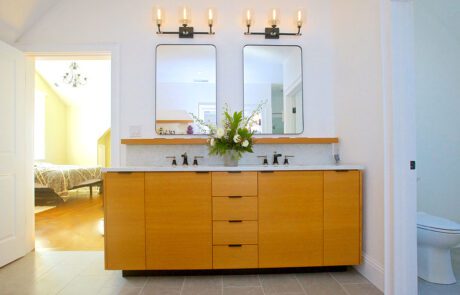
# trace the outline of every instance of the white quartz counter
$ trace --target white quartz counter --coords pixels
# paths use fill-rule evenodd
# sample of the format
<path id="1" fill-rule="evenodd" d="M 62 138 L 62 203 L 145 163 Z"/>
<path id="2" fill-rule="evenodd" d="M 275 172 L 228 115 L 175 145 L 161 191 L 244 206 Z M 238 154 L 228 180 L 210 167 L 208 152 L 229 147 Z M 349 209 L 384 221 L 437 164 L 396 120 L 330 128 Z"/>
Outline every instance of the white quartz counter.
<path id="1" fill-rule="evenodd" d="M 360 165 L 277 165 L 279 166 L 271 165 L 240 165 L 236 167 L 228 167 L 220 165 L 210 166 L 185 166 L 180 165 L 176 166 L 163 166 L 125 167 L 107 168 L 103 168 L 101 172 L 180 172 L 189 171 L 193 172 L 198 171 L 289 171 L 322 170 L 364 170 L 364 167 Z"/>

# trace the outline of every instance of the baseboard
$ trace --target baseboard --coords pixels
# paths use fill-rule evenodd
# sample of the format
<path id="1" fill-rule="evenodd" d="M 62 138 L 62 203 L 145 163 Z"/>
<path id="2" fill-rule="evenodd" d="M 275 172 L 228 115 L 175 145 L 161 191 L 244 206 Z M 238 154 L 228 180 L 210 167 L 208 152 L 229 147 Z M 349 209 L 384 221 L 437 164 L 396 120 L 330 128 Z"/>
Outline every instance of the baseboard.
<path id="1" fill-rule="evenodd" d="M 355 266 L 355 269 L 365 277 L 373 284 L 379 289 L 383 292 L 384 292 L 384 269 L 376 260 L 369 256 L 365 253 L 363 253 L 363 262 L 360 266 Z"/>

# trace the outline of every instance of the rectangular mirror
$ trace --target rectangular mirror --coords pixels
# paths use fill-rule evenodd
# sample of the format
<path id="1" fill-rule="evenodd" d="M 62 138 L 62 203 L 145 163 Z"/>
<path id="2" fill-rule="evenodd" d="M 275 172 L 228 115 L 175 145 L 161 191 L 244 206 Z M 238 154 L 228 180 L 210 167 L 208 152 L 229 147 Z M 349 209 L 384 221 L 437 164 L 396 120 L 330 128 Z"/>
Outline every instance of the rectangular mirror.
<path id="1" fill-rule="evenodd" d="M 244 112 L 247 117 L 259 104 L 264 102 L 264 105 L 252 128 L 257 134 L 299 134 L 303 132 L 303 105 L 302 52 L 300 46 L 254 45 L 246 45 L 243 50 L 244 70 Z"/>
<path id="2" fill-rule="evenodd" d="M 194 122 L 192 114 L 204 121 L 209 122 L 215 125 L 217 120 L 216 111 L 216 48 L 212 45 L 158 45 L 156 49 L 156 129 L 157 134 L 166 135 L 181 135 L 206 134 L 208 130 L 201 130 Z"/>

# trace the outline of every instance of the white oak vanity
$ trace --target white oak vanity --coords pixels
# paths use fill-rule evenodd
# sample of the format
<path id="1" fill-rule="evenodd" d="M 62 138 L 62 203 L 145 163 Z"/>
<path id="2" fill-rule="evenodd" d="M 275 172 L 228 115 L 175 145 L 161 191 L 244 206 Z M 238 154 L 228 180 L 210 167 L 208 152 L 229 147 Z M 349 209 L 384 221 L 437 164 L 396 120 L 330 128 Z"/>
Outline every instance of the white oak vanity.
<path id="1" fill-rule="evenodd" d="M 108 168 L 104 174 L 105 234 L 105 269 L 126 270 L 187 270 L 242 269 L 337 266 L 361 264 L 362 224 L 362 166 L 320 166 L 251 166 L 229 167 L 216 166 L 182 167 L 142 167 Z"/>

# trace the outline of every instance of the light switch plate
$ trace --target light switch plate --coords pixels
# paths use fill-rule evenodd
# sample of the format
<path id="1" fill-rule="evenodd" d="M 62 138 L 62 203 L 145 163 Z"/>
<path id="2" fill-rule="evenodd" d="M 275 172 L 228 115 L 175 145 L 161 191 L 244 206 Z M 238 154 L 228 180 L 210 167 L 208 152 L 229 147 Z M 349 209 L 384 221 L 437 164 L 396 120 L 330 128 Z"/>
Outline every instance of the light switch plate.
<path id="1" fill-rule="evenodd" d="M 142 127 L 139 125 L 131 125 L 133 126 L 129 126 L 129 134 L 130 138 L 137 138 L 142 136 Z"/>

